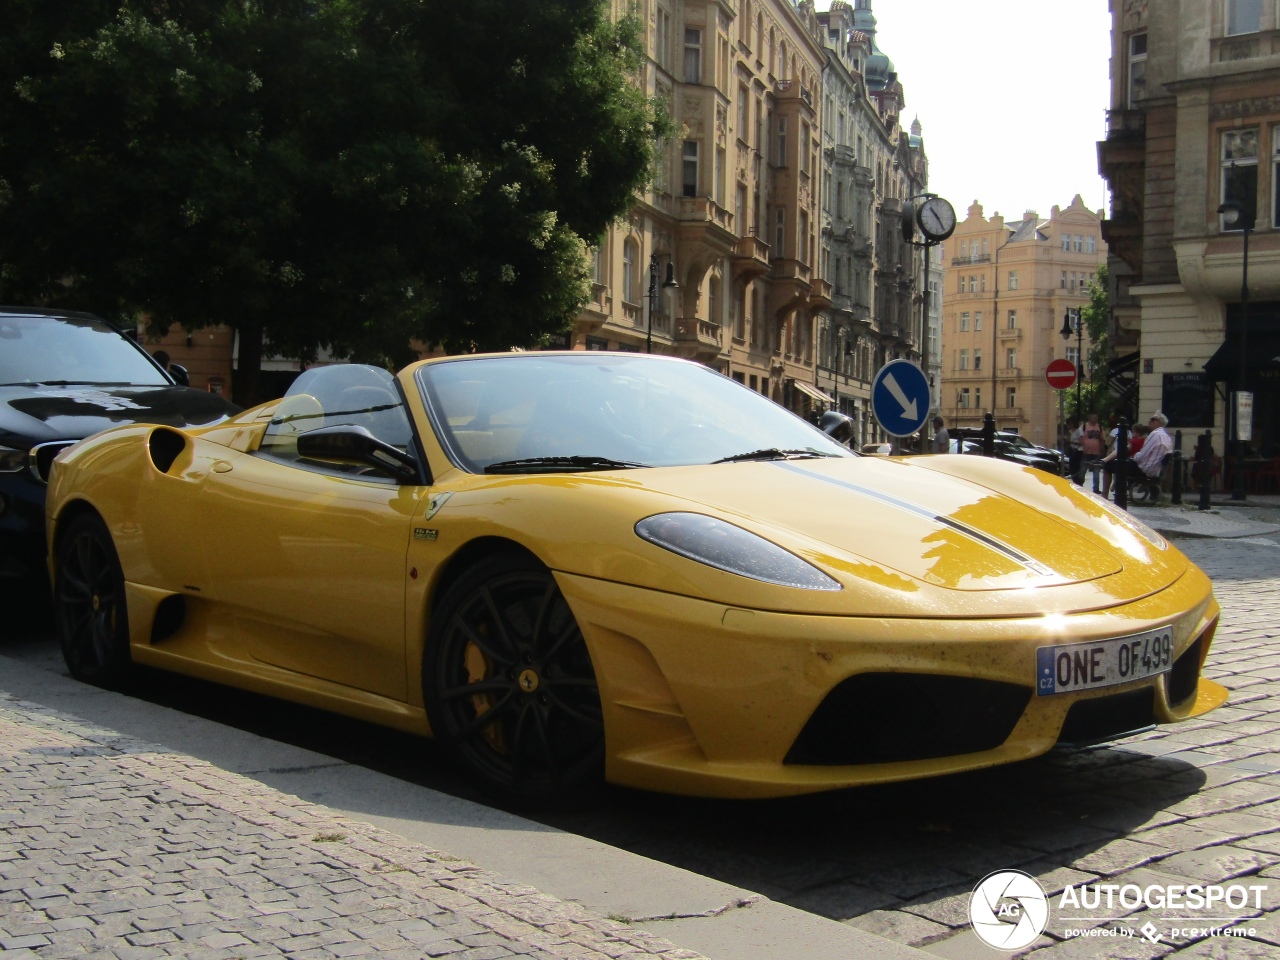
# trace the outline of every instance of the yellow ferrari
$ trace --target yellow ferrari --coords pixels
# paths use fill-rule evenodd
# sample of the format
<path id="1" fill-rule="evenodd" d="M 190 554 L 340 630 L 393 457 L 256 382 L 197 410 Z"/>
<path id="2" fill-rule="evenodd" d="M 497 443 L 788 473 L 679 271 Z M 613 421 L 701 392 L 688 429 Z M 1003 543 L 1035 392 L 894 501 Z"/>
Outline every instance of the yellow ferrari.
<path id="1" fill-rule="evenodd" d="M 862 457 L 744 386 L 694 363 L 642 355 L 552 352 L 441 358 L 390 373 L 347 364 L 306 371 L 285 397 L 210 428 L 126 425 L 85 440 L 57 456 L 46 505 L 61 646 L 74 677 L 110 686 L 135 662 L 219 681 L 438 738 L 482 785 L 513 797 L 544 798 L 600 779 L 653 790 L 722 797 L 775 796 L 950 773 L 1034 757 L 1061 743 L 1093 743 L 1201 714 L 1226 701 L 1226 690 L 1200 674 L 1220 614 L 1206 576 L 1160 536 L 1118 509 L 1043 471 L 973 456 Z"/>

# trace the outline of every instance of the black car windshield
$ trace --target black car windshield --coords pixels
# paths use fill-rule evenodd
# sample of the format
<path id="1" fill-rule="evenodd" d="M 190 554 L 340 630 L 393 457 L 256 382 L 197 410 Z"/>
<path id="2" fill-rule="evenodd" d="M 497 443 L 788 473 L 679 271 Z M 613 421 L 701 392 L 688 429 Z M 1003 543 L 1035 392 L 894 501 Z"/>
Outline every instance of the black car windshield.
<path id="1" fill-rule="evenodd" d="M 736 469 L 733 457 L 749 460 L 853 456 L 847 449 L 781 406 L 699 364 L 671 359 L 620 354 L 585 353 L 577 354 L 526 353 L 507 356 L 467 358 L 425 365 L 416 375 L 442 441 L 456 463 L 472 472 L 542 472 L 537 461 L 542 460 L 547 472 L 702 464 L 725 460 L 725 470 Z"/>
<path id="2" fill-rule="evenodd" d="M 170 383 L 164 376 L 133 343 L 104 322 L 82 317 L 0 314 L 0 385 L 28 384 L 147 385 L 161 386 Z"/>

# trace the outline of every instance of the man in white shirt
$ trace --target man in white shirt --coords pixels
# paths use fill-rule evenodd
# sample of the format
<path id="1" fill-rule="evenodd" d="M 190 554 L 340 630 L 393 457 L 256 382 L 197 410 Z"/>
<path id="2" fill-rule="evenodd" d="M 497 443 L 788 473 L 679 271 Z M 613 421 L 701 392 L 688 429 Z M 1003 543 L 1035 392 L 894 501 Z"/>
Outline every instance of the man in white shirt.
<path id="1" fill-rule="evenodd" d="M 1173 441 L 1165 429 L 1169 419 L 1161 412 L 1157 410 L 1148 421 L 1150 431 L 1143 446 L 1132 459 L 1126 461 L 1128 472 L 1127 480 L 1156 480 L 1160 477 L 1165 456 L 1171 453 L 1173 448 Z"/>

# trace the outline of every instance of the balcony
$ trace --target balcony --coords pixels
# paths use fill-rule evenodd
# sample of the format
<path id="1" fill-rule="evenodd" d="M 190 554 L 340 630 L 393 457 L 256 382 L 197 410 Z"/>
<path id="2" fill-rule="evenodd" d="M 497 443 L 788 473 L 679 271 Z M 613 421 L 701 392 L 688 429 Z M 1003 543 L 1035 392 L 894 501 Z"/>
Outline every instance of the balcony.
<path id="1" fill-rule="evenodd" d="M 852 249 L 852 255 L 857 258 L 865 260 L 871 260 L 873 253 L 873 243 L 871 237 L 861 236 L 856 236 L 849 242 Z"/>
<path id="2" fill-rule="evenodd" d="M 798 260 L 782 258 L 772 260 L 773 275 L 776 280 L 791 280 L 806 284 L 811 283 L 812 271 L 810 266 Z"/>
<path id="3" fill-rule="evenodd" d="M 1001 424 L 1011 421 L 1022 421 L 1023 417 L 1023 411 L 1021 407 L 1002 407 L 994 411 L 997 422 Z"/>
<path id="4" fill-rule="evenodd" d="M 678 197 L 676 206 L 677 230 L 678 242 L 682 248 L 677 257 L 677 262 L 684 263 L 706 260 L 704 252 L 708 250 L 716 257 L 728 256 L 733 253 L 739 240 L 734 231 L 734 215 L 707 197 Z M 691 244 L 703 249 L 690 249 Z"/>
<path id="5" fill-rule="evenodd" d="M 1000 341 L 1005 341 L 1014 342 L 1019 341 L 1022 337 L 1022 330 L 1019 328 L 1010 328 L 1006 327 L 998 330 L 997 336 Z"/>
<path id="6" fill-rule="evenodd" d="M 727 231 L 732 232 L 734 223 L 734 215 L 717 204 L 709 197 L 678 197 L 676 215 L 680 221 L 713 223 Z"/>
<path id="7" fill-rule="evenodd" d="M 623 302 L 623 316 L 624 322 L 636 326 L 641 325 L 643 318 L 643 308 L 639 305 Z"/>
<path id="8" fill-rule="evenodd" d="M 1023 375 L 1019 367 L 1007 367 L 999 367 L 997 372 L 999 379 L 1019 379 Z"/>
<path id="9" fill-rule="evenodd" d="M 735 279 L 749 279 L 766 274 L 770 269 L 770 246 L 754 235 L 740 237 L 735 247 L 732 256 Z"/>
<path id="10" fill-rule="evenodd" d="M 809 300 L 810 305 L 816 309 L 829 308 L 833 305 L 833 289 L 831 283 L 823 279 L 813 279 Z"/>
<path id="11" fill-rule="evenodd" d="M 833 148 L 832 155 L 832 159 L 837 163 L 856 164 L 856 155 L 854 149 L 847 145 L 838 145 Z"/>
<path id="12" fill-rule="evenodd" d="M 1145 139 L 1146 117 L 1145 111 L 1129 109 L 1106 110 L 1106 141 L 1139 140 Z"/>
<path id="13" fill-rule="evenodd" d="M 985 263 L 991 262 L 991 255 L 989 253 L 963 257 L 953 257 L 951 260 L 951 266 L 961 265 Z"/>
<path id="14" fill-rule="evenodd" d="M 717 356 L 722 349 L 722 329 L 720 324 L 711 321 L 694 318 L 681 318 L 676 320 L 675 340 L 678 352 L 689 359 L 705 362 Z"/>

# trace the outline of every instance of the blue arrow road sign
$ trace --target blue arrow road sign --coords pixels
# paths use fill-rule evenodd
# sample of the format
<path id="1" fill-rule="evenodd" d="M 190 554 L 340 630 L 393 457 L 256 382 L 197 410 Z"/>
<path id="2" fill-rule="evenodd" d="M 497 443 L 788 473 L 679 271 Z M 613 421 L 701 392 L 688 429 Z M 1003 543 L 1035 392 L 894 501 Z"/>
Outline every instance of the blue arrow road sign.
<path id="1" fill-rule="evenodd" d="M 917 365 L 910 361 L 899 359 L 890 362 L 880 369 L 873 381 L 871 391 L 873 413 L 883 429 L 892 436 L 903 437 L 916 433 L 924 424 L 929 412 L 930 394 L 927 378 Z"/>

